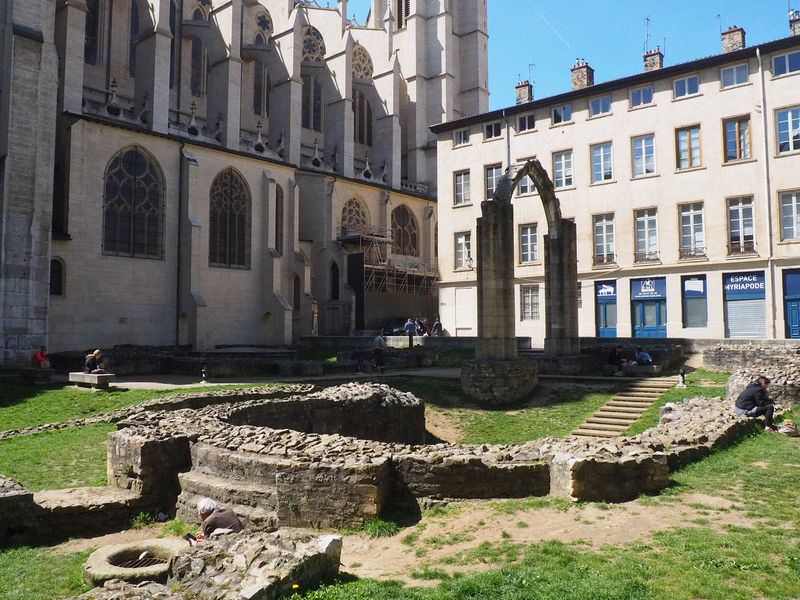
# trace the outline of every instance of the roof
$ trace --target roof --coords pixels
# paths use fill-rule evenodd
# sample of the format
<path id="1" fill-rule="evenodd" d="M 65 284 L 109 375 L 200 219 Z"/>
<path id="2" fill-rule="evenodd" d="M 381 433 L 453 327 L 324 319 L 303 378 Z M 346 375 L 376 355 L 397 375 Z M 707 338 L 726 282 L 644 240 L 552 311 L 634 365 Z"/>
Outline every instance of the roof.
<path id="1" fill-rule="evenodd" d="M 527 112 L 542 107 L 591 96 L 618 89 L 642 85 L 696 70 L 718 66 L 755 57 L 759 51 L 765 54 L 800 46 L 800 36 L 796 35 L 743 49 L 720 54 L 604 82 L 576 90 L 515 105 L 430 126 L 431 131 L 436 134 L 443 133 L 464 127 Z"/>

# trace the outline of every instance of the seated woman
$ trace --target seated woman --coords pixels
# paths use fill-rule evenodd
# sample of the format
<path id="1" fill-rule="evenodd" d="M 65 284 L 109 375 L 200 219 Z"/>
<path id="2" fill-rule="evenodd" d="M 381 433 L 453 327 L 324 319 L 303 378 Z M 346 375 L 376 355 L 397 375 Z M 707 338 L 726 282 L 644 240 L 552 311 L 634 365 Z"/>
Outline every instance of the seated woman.
<path id="1" fill-rule="evenodd" d="M 228 533 L 237 533 L 243 530 L 243 526 L 237 515 L 230 509 L 222 508 L 213 500 L 209 498 L 202 498 L 198 503 L 197 508 L 198 514 L 202 522 L 201 531 L 197 534 L 196 539 L 198 541 L 217 535 Z"/>
<path id="2" fill-rule="evenodd" d="M 106 374 L 107 372 L 105 363 L 102 360 L 102 353 L 100 349 L 97 349 L 86 356 L 84 371 L 85 374 Z"/>
<path id="3" fill-rule="evenodd" d="M 46 346 L 41 346 L 39 350 L 33 355 L 32 360 L 32 365 L 36 368 L 49 368 L 50 366 L 49 360 L 47 354 L 47 350 Z"/>
<path id="4" fill-rule="evenodd" d="M 653 361 L 651 355 L 647 352 L 641 347 L 638 347 L 635 360 L 638 365 L 652 365 Z"/>

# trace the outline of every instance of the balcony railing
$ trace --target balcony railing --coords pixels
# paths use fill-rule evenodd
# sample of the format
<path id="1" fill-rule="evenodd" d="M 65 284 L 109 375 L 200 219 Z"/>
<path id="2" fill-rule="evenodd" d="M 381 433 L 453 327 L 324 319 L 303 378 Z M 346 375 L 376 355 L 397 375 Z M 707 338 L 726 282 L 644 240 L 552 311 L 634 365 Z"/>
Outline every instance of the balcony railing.
<path id="1" fill-rule="evenodd" d="M 682 247 L 679 251 L 679 255 L 681 259 L 696 258 L 702 258 L 706 257 L 706 248 L 699 246 L 692 247 Z"/>
<path id="2" fill-rule="evenodd" d="M 660 259 L 660 254 L 657 250 L 655 251 L 640 251 L 635 252 L 634 259 L 635 263 L 645 263 L 658 262 Z"/>
<path id="3" fill-rule="evenodd" d="M 756 254 L 755 241 L 749 240 L 751 241 L 737 242 L 730 242 L 728 248 L 728 255 L 737 255 Z"/>
<path id="4" fill-rule="evenodd" d="M 615 263 L 615 253 L 606 253 L 608 254 L 596 255 L 595 254 L 593 264 L 596 266 L 606 265 Z"/>

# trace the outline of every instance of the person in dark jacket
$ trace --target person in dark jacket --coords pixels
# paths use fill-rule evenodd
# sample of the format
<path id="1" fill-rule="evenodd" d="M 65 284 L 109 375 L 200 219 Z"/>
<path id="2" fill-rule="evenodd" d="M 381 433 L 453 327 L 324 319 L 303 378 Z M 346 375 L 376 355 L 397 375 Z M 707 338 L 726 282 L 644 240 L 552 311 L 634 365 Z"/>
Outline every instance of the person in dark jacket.
<path id="1" fill-rule="evenodd" d="M 84 373 L 89 374 L 103 374 L 107 373 L 106 366 L 102 358 L 102 353 L 100 349 L 96 349 L 95 351 L 87 355 L 85 361 Z"/>
<path id="2" fill-rule="evenodd" d="M 236 514 L 230 509 L 220 507 L 214 500 L 207 498 L 202 498 L 198 503 L 197 508 L 198 514 L 202 522 L 201 531 L 197 534 L 196 539 L 198 541 L 217 535 L 225 533 L 237 533 L 242 531 L 243 527 L 241 522 Z"/>
<path id="3" fill-rule="evenodd" d="M 773 401 L 769 396 L 768 390 L 770 381 L 767 377 L 759 376 L 756 380 L 747 385 L 738 397 L 735 403 L 735 414 L 742 416 L 752 417 L 765 416 L 765 431 L 776 432 L 777 430 L 773 423 L 774 407 Z"/>

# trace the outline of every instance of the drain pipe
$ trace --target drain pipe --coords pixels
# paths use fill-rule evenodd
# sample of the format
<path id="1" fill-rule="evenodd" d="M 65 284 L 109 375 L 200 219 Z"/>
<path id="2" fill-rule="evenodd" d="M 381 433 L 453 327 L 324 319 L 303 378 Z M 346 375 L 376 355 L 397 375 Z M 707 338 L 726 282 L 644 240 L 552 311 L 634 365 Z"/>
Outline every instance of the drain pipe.
<path id="1" fill-rule="evenodd" d="M 776 287 L 774 274 L 773 235 L 771 184 L 769 146 L 769 135 L 767 101 L 767 95 L 765 83 L 765 76 L 760 48 L 756 48 L 756 55 L 758 62 L 761 106 L 762 136 L 764 161 L 764 199 L 767 239 L 767 266 L 765 275 L 767 279 L 765 283 L 768 287 L 771 301 L 769 312 L 770 319 L 769 328 L 769 339 L 776 339 L 776 327 L 775 329 L 777 299 L 776 294 Z"/>

